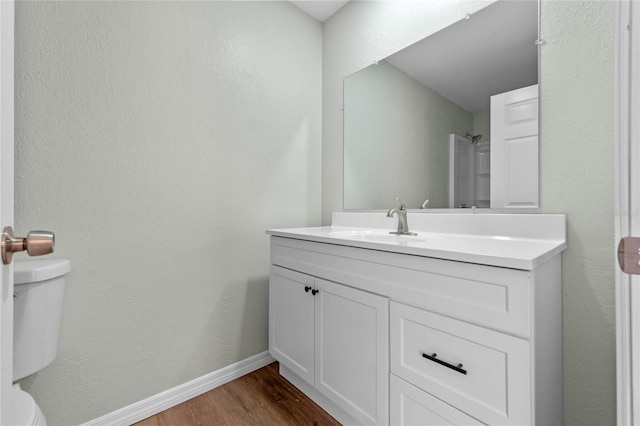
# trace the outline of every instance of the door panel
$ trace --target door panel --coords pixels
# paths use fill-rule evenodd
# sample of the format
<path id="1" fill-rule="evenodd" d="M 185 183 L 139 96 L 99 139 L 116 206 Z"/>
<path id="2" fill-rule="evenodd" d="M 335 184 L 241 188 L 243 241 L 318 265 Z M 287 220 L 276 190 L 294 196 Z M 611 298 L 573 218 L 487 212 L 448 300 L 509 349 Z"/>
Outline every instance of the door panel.
<path id="1" fill-rule="evenodd" d="M 509 139 L 505 141 L 505 152 L 507 160 L 504 187 L 505 207 L 520 206 L 533 207 L 537 207 L 538 191 L 538 162 L 531 160 L 538 157 L 538 136 L 532 136 Z"/>
<path id="2" fill-rule="evenodd" d="M 361 423 L 381 425 L 388 423 L 388 353 L 387 349 L 388 333 L 388 299 L 316 278 L 316 288 L 320 291 L 316 296 L 316 377 L 315 381 L 317 389 Z"/>
<path id="3" fill-rule="evenodd" d="M 640 5 L 633 1 L 615 2 L 616 13 L 615 32 L 616 51 L 615 88 L 615 180 L 613 189 L 615 196 L 615 237 L 617 241 L 625 237 L 640 237 L 640 218 L 637 213 L 640 208 L 640 123 L 637 119 L 640 108 L 640 35 Z M 624 274 L 616 264 L 616 288 L 617 392 L 617 425 L 639 424 L 640 420 L 640 356 L 640 308 L 640 276 Z"/>
<path id="4" fill-rule="evenodd" d="M 14 6 L 13 1 L 0 1 L 0 229 L 13 225 L 13 185 L 14 113 Z M 0 265 L 0 392 L 0 424 L 13 424 L 10 409 L 12 407 L 11 390 L 13 375 L 13 278 L 11 265 Z"/>
<path id="5" fill-rule="evenodd" d="M 490 97 L 491 99 L 491 208 L 538 208 L 538 85 L 534 85 Z"/>
<path id="6" fill-rule="evenodd" d="M 314 281 L 313 277 L 272 265 L 271 270 L 269 289 L 269 351 L 274 358 L 310 384 L 314 385 L 314 298 L 311 292 L 304 289 L 313 287 Z"/>

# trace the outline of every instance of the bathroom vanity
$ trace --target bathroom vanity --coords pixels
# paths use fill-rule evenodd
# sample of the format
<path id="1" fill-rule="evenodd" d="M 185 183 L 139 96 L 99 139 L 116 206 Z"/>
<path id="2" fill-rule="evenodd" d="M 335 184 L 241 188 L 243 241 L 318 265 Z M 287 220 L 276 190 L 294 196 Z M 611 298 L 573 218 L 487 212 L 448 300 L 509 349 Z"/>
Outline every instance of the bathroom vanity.
<path id="1" fill-rule="evenodd" d="M 566 247 L 565 215 L 408 213 L 409 225 L 416 236 L 390 235 L 396 222 L 382 213 L 334 213 L 332 226 L 267 231 L 271 236 L 271 266 L 269 304 L 269 351 L 280 364 L 280 373 L 343 424 L 407 425 L 420 424 L 561 425 L 562 419 L 561 251 Z"/>

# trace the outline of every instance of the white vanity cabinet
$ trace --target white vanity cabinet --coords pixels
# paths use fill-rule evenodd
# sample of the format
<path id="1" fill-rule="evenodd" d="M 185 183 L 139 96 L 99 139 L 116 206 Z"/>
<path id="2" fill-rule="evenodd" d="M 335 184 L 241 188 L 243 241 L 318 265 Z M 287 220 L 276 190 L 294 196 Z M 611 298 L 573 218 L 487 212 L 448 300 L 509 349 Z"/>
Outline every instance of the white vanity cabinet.
<path id="1" fill-rule="evenodd" d="M 284 367 L 361 424 L 387 425 L 388 418 L 388 299 L 380 296 L 276 266 L 272 266 L 270 277 L 269 306 L 269 346 L 271 355 Z M 346 423 L 352 420 L 340 414 L 334 415 Z M 284 375 L 296 384 L 296 378 Z"/>
<path id="2" fill-rule="evenodd" d="M 409 238 L 398 239 L 397 246 L 369 243 L 375 239 L 389 241 L 388 233 L 335 227 L 271 231 L 270 322 L 269 351 L 281 364 L 281 373 L 343 424 L 440 425 L 561 425 L 563 413 L 562 380 L 561 251 L 565 248 L 563 217 L 534 218 L 547 221 L 539 234 L 557 226 L 546 240 L 526 236 L 504 237 L 419 234 L 413 244 Z M 452 217 L 468 228 L 491 229 L 494 219 L 498 230 L 506 218 Z M 511 229 L 535 229 L 525 216 L 513 219 L 524 223 Z M 427 215 L 433 223 L 439 216 Z M 339 240 L 345 235 L 354 242 Z"/>

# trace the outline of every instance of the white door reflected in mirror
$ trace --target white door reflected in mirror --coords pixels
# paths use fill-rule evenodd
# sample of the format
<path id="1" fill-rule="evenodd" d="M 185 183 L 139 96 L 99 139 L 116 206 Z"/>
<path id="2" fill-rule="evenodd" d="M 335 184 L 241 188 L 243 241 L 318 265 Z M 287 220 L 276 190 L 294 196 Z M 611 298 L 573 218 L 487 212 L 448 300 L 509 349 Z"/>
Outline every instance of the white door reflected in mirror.
<path id="1" fill-rule="evenodd" d="M 538 131 L 539 127 L 538 110 L 538 84 L 497 95 L 491 97 L 491 129 L 492 139 L 491 186 L 491 208 L 538 208 Z"/>

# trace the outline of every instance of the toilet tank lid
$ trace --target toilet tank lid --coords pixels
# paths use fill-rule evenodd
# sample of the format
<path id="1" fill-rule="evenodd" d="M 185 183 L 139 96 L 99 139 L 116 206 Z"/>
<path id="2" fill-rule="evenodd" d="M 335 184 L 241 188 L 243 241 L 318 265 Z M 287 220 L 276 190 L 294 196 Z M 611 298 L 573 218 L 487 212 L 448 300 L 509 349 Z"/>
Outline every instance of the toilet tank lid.
<path id="1" fill-rule="evenodd" d="M 65 275 L 71 271 L 70 261 L 66 259 L 37 259 L 39 260 L 18 261 L 14 262 L 14 284 L 16 285 L 34 282 L 38 282 L 59 277 Z"/>

